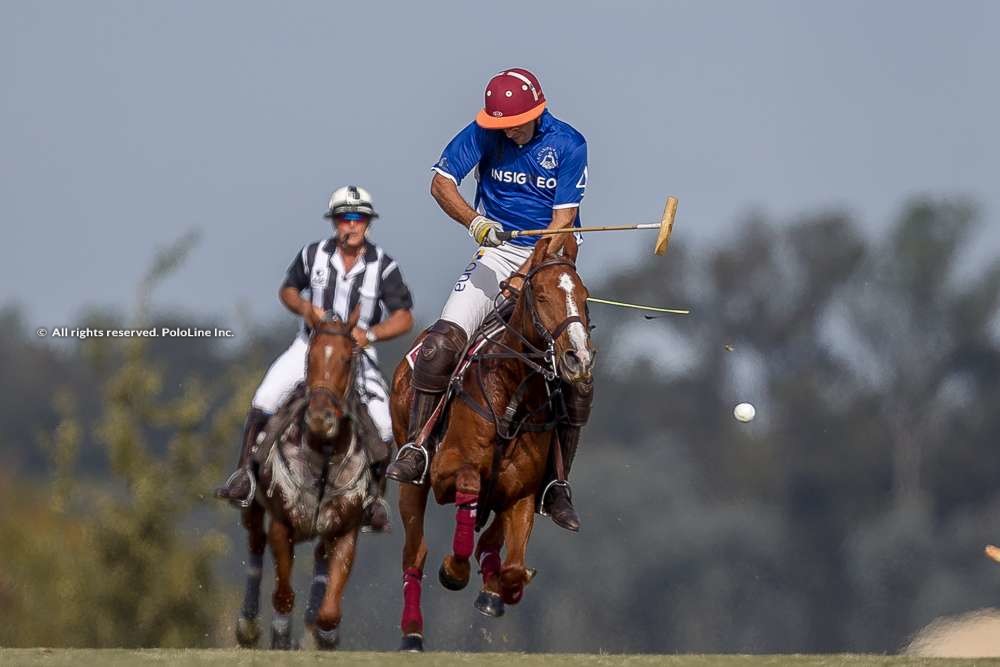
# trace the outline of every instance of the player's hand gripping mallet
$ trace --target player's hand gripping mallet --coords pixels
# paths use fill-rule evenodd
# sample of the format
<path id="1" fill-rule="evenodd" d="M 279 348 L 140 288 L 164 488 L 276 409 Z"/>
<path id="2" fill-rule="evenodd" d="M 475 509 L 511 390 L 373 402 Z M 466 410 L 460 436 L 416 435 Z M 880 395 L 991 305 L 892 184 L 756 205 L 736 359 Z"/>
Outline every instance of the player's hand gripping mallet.
<path id="1" fill-rule="evenodd" d="M 618 231 L 648 229 L 658 229 L 658 234 L 654 248 L 654 253 L 661 256 L 666 252 L 676 213 L 678 202 L 677 197 L 669 196 L 667 200 L 661 221 L 657 223 L 626 225 L 598 226 L 588 227 L 534 230 L 502 232 L 499 235 L 504 241 L 526 236 L 546 236 L 569 233 L 583 233 L 603 231 Z"/>

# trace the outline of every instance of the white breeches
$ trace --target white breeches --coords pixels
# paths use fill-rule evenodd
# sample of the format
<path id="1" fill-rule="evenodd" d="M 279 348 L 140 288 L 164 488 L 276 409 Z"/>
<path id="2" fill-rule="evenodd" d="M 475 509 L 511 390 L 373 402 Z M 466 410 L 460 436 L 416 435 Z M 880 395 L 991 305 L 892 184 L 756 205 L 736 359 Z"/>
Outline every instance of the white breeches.
<path id="1" fill-rule="evenodd" d="M 442 311 L 441 318 L 460 326 L 470 338 L 494 307 L 494 300 L 500 291 L 499 283 L 508 278 L 531 256 L 534 247 L 517 246 L 508 243 L 495 248 L 480 248 L 459 277 Z"/>
<path id="2" fill-rule="evenodd" d="M 274 414 L 291 393 L 296 385 L 305 380 L 305 369 L 308 341 L 300 334 L 292 343 L 271 365 L 253 397 L 252 406 L 268 414 Z M 383 441 L 391 441 L 393 437 L 389 408 L 387 386 L 376 363 L 365 352 L 360 355 L 361 368 L 358 373 L 358 389 L 367 395 L 366 404 L 371 417 Z"/>

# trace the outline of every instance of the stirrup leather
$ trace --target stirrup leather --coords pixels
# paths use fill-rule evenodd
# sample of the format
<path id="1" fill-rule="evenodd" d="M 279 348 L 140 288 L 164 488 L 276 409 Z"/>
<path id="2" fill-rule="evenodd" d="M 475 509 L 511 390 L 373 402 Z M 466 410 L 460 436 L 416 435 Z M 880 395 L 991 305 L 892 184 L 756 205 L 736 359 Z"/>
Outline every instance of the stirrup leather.
<path id="1" fill-rule="evenodd" d="M 423 485 L 425 481 L 429 467 L 429 455 L 427 449 L 422 445 L 418 445 L 414 443 L 407 443 L 400 447 L 396 456 L 397 461 L 404 450 L 411 449 L 420 452 L 423 456 L 424 463 L 423 470 L 420 476 L 413 484 L 418 485 Z"/>
<path id="2" fill-rule="evenodd" d="M 250 490 L 246 497 L 242 499 L 238 499 L 227 497 L 227 500 L 240 508 L 245 509 L 251 505 L 255 497 L 257 486 L 256 478 L 251 469 L 245 468 L 239 468 L 230 475 L 223 486 L 228 487 L 240 473 L 244 473 L 248 475 L 250 480 Z"/>
<path id="3" fill-rule="evenodd" d="M 555 486 L 565 487 L 570 501 L 572 501 L 572 491 L 568 481 L 555 479 L 546 485 L 540 497 L 538 512 L 540 516 L 546 517 L 550 516 L 548 512 L 546 512 L 544 508 L 546 496 L 551 488 Z"/>

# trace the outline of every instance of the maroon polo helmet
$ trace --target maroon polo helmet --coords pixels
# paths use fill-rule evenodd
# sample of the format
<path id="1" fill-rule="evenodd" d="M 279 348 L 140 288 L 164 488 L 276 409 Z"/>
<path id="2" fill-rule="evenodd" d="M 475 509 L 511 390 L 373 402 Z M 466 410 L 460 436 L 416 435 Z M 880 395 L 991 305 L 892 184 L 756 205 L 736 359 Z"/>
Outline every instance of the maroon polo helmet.
<path id="1" fill-rule="evenodd" d="M 512 68 L 503 71 L 492 77 L 486 87 L 484 108 L 476 115 L 476 123 L 483 128 L 492 130 L 512 128 L 538 118 L 546 108 L 546 101 L 537 77 L 528 70 L 521 68 Z"/>

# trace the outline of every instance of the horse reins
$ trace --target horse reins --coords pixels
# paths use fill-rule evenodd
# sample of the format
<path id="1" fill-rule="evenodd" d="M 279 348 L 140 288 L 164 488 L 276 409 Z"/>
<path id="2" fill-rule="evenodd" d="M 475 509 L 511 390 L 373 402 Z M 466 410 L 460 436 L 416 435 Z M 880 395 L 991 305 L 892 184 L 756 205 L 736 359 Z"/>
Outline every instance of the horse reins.
<path id="1" fill-rule="evenodd" d="M 482 338 L 506 350 L 502 352 L 482 352 L 475 355 L 478 359 L 517 359 L 531 370 L 513 391 L 508 405 L 500 419 L 486 395 L 481 366 L 477 364 L 476 378 L 481 392 L 486 401 L 486 408 L 474 401 L 459 388 L 457 393 L 480 415 L 494 422 L 498 435 L 505 440 L 513 440 L 521 430 L 529 425 L 528 420 L 548 406 L 552 406 L 556 415 L 552 421 L 531 424 L 534 430 L 550 430 L 559 420 L 559 407 L 553 399 L 562 392 L 558 387 L 551 386 L 558 376 L 555 341 L 572 323 L 579 323 L 585 326 L 580 315 L 569 315 L 550 332 L 542 323 L 534 303 L 533 278 L 544 269 L 556 266 L 567 266 L 575 269 L 575 264 L 570 260 L 563 258 L 555 258 L 541 263 L 524 274 L 516 273 L 511 275 L 523 278 L 524 282 L 521 291 L 513 289 L 505 280 L 501 284 L 501 288 L 512 292 L 518 297 L 523 299 L 536 331 L 545 343 L 545 350 L 541 349 L 530 341 L 500 315 L 499 309 L 496 305 L 493 315 L 503 330 L 509 332 L 526 347 L 527 351 L 516 350 L 504 342 L 484 333 Z M 509 430 L 529 382 L 537 374 L 544 378 L 549 401 L 528 413 L 517 425 L 514 431 Z"/>

